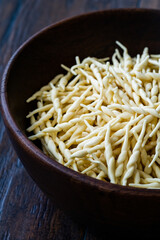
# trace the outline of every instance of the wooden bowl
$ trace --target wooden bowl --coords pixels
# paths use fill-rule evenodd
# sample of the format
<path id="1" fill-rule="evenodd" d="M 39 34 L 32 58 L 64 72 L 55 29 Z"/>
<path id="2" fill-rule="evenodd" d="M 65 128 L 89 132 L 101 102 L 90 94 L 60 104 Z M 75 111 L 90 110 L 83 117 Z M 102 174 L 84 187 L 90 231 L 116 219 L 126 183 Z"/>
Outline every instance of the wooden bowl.
<path id="1" fill-rule="evenodd" d="M 42 86 L 46 84 L 57 74 L 62 72 L 60 65 L 62 63 L 70 66 L 74 64 L 76 55 L 80 56 L 80 60 L 88 56 L 104 57 L 112 55 L 116 46 L 114 41 L 119 40 L 128 48 L 130 53 L 134 56 L 138 53 L 141 53 L 144 47 L 147 45 L 152 53 L 160 53 L 160 33 L 159 29 L 160 15 L 160 11 L 155 10 L 135 9 L 120 9 L 118 10 L 113 10 L 90 13 L 59 22 L 44 29 L 40 32 L 32 37 L 17 50 L 10 60 L 5 70 L 1 85 L 1 96 L 2 114 L 9 136 L 18 155 L 27 171 L 40 188 L 62 209 L 71 215 L 83 222 L 92 223 L 99 225 L 111 223 L 116 224 L 123 224 L 127 225 L 140 224 L 144 225 L 157 223 L 160 217 L 160 190 L 141 189 L 117 185 L 100 181 L 78 173 L 61 165 L 54 160 L 44 155 L 40 148 L 27 139 L 27 134 L 25 130 L 28 125 L 26 118 L 27 113 L 34 107 L 33 103 L 27 104 L 26 99 Z"/>

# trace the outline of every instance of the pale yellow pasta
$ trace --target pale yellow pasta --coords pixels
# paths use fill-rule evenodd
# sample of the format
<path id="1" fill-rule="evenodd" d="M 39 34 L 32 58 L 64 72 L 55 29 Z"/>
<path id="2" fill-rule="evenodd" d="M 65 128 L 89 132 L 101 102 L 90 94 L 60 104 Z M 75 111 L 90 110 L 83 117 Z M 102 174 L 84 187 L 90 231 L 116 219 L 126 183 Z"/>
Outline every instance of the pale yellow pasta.
<path id="1" fill-rule="evenodd" d="M 148 188 L 160 188 L 160 55 L 149 55 L 149 49 L 145 47 L 141 55 L 137 54 L 134 58 L 130 56 L 126 47 L 121 42 L 115 41 L 119 48 L 116 48 L 111 58 L 102 58 L 88 57 L 82 60 L 77 55 L 75 65 L 69 67 L 62 64 L 61 67 L 68 73 L 57 75 L 45 86 L 28 98 L 26 102 L 37 101 L 37 108 L 28 113 L 27 118 L 30 118 L 31 125 L 26 130 L 33 133 L 29 137 L 30 140 L 40 139 L 44 153 L 53 158 L 61 164 L 83 174 L 108 182 L 135 187 Z"/>
<path id="2" fill-rule="evenodd" d="M 115 174 L 117 178 L 121 176 L 123 172 L 124 165 L 124 161 L 126 160 L 128 153 L 128 147 L 129 143 L 128 145 L 129 132 L 130 124 L 128 124 L 126 128 L 126 131 L 123 144 L 122 145 L 121 151 L 117 159 L 116 163 L 116 167 Z"/>
<path id="3" fill-rule="evenodd" d="M 138 160 L 140 153 L 140 146 L 141 148 L 143 138 L 145 133 L 146 127 L 146 121 L 144 121 L 144 122 L 141 133 L 140 134 L 134 147 L 133 150 L 132 154 L 129 159 L 127 164 L 127 168 L 123 178 L 123 185 L 126 185 L 127 181 L 127 179 L 131 177 L 133 174 L 135 167 L 135 165 Z"/>

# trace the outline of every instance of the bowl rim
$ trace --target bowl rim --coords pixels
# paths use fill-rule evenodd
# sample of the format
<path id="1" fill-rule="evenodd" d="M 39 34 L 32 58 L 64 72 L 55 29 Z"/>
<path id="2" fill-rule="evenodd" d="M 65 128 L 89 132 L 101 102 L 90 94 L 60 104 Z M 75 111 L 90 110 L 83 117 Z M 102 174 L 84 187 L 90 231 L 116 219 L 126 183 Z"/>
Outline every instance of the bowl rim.
<path id="1" fill-rule="evenodd" d="M 31 36 L 22 44 L 18 48 L 13 54 L 10 58 L 4 70 L 0 87 L 1 109 L 1 113 L 6 127 L 11 133 L 15 138 L 18 144 L 21 148 L 25 148 L 25 151 L 31 153 L 35 160 L 46 167 L 57 171 L 58 172 L 75 181 L 81 182 L 82 184 L 90 186 L 104 192 L 114 192 L 121 195 L 133 195 L 137 194 L 137 196 L 149 196 L 160 197 L 160 189 L 150 189 L 119 185 L 120 184 L 114 184 L 109 182 L 105 182 L 88 176 L 75 171 L 69 168 L 64 166 L 56 161 L 56 160 L 49 157 L 43 153 L 41 149 L 40 149 L 32 142 L 25 135 L 20 129 L 17 125 L 11 113 L 8 105 L 7 88 L 8 81 L 11 68 L 14 67 L 14 62 L 15 64 L 17 58 L 25 48 L 37 38 L 45 33 L 49 30 L 62 25 L 63 24 L 67 24 L 72 21 L 78 20 L 78 21 L 86 17 L 89 17 L 94 15 L 98 15 L 119 12 L 128 13 L 126 12 L 143 13 L 159 13 L 160 15 L 160 10 L 156 9 L 152 9 L 140 8 L 141 9 L 133 8 L 120 8 L 116 9 L 109 9 L 89 12 L 63 19 L 53 24 L 51 24 L 43 28 Z"/>

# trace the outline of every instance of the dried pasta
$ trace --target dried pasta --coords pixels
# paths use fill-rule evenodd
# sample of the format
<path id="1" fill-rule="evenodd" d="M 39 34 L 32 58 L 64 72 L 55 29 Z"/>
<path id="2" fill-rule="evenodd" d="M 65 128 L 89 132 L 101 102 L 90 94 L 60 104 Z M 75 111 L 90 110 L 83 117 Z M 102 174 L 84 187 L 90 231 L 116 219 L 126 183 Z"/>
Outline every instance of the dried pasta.
<path id="1" fill-rule="evenodd" d="M 33 140 L 40 139 L 44 153 L 53 158 L 61 164 L 83 174 L 93 177 L 97 179 L 121 185 L 142 188 L 160 188 L 160 55 L 150 55 L 147 47 L 145 47 L 141 55 L 137 54 L 134 58 L 130 56 L 126 47 L 121 43 L 117 41 L 118 48 L 116 48 L 111 59 L 109 57 L 100 59 L 93 57 L 88 57 L 80 61 L 80 57 L 76 56 L 76 64 L 70 68 L 62 64 L 62 68 L 66 70 L 67 74 L 59 74 L 45 86 L 28 98 L 26 102 L 37 101 L 37 108 L 30 112 L 27 116 L 30 120 L 30 126 L 26 129 L 31 134 L 28 139 Z"/>

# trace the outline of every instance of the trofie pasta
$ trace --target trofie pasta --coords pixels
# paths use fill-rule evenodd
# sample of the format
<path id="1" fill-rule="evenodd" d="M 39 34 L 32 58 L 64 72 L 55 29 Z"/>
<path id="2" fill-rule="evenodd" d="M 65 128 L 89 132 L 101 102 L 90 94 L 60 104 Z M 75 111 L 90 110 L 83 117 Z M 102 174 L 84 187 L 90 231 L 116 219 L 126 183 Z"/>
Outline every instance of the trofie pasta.
<path id="1" fill-rule="evenodd" d="M 54 158 L 63 165 L 83 174 L 86 174 L 97 179 L 127 186 L 146 188 L 160 188 L 160 55 L 149 55 L 148 48 L 144 48 L 143 52 L 134 57 L 130 56 L 126 47 L 117 41 L 118 48 L 115 51 L 111 59 L 108 58 L 98 59 L 94 57 L 88 57 L 81 61 L 76 56 L 76 64 L 70 68 L 63 65 L 62 66 L 67 72 L 65 75 L 61 74 L 56 77 L 27 100 L 27 102 L 35 100 L 37 103 L 37 108 L 28 114 L 27 118 L 30 118 L 31 125 L 26 130 L 33 133 L 29 137 L 30 140 L 40 139 L 44 153 Z"/>

